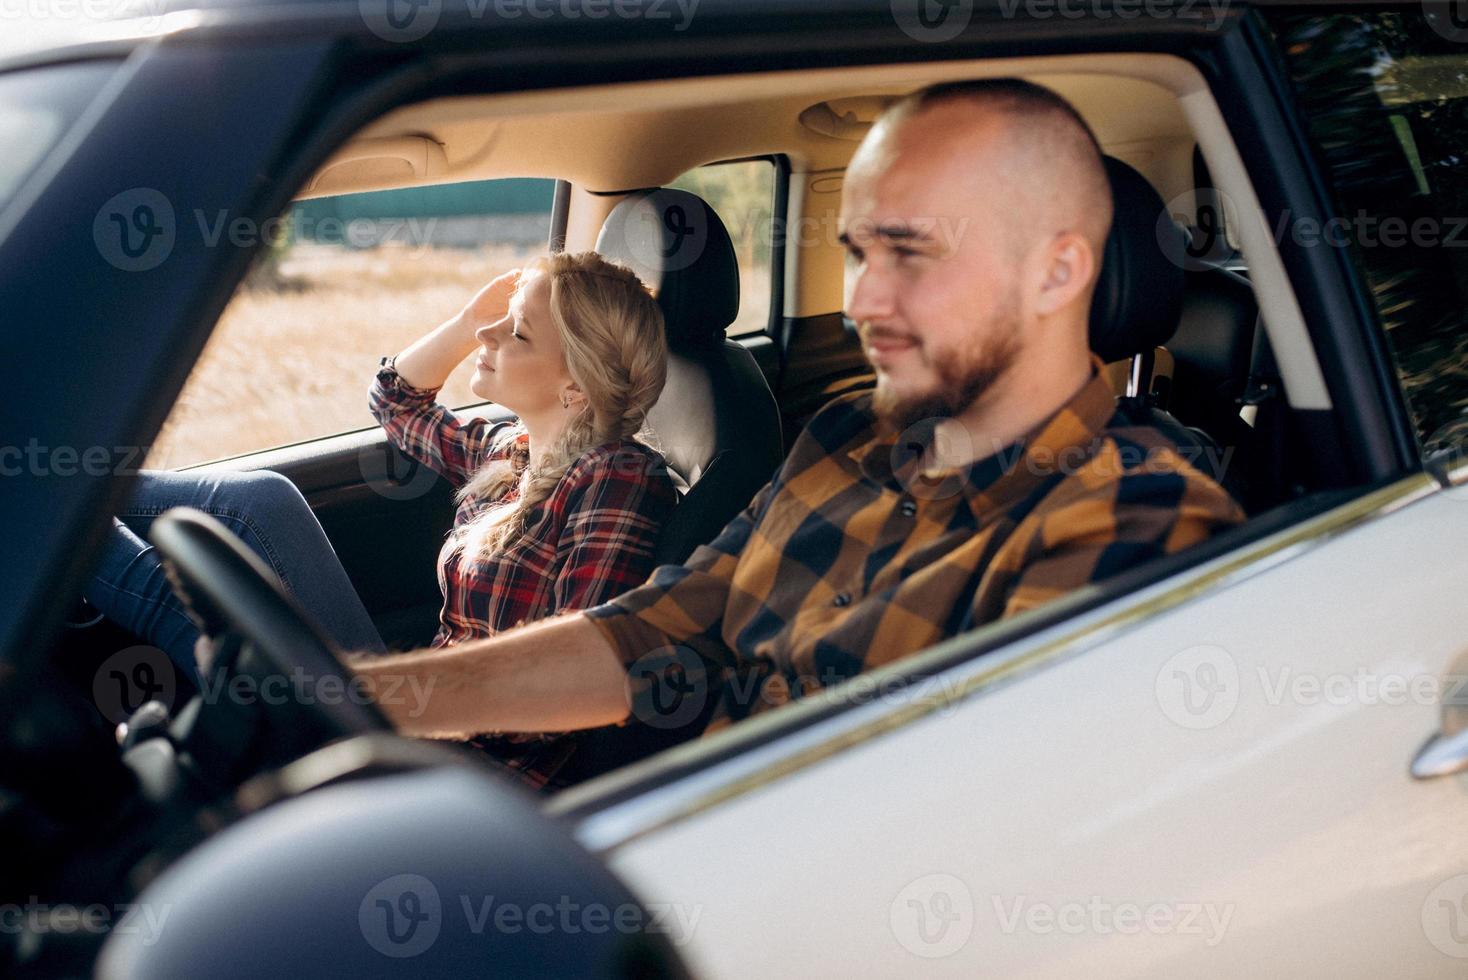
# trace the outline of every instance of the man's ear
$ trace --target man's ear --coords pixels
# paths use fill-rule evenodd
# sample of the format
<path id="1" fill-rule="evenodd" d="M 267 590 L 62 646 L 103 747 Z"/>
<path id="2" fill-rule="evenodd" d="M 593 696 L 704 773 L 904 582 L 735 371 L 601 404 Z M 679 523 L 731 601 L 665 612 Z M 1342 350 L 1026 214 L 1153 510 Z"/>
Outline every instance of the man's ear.
<path id="1" fill-rule="evenodd" d="M 1082 296 L 1088 294 L 1097 270 L 1096 254 L 1090 242 L 1077 232 L 1065 232 L 1056 236 L 1045 250 L 1043 276 L 1035 308 L 1040 315 L 1049 315 L 1066 308 Z"/>

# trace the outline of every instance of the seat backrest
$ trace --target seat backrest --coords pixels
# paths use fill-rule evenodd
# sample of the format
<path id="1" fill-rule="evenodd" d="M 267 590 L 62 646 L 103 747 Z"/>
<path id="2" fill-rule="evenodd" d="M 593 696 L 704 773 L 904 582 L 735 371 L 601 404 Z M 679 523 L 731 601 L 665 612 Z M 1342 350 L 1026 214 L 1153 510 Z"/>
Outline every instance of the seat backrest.
<path id="1" fill-rule="evenodd" d="M 631 267 L 654 292 L 664 317 L 670 351 L 668 383 L 649 417 L 649 428 L 670 467 L 687 484 L 683 499 L 664 529 L 657 555 L 659 563 L 683 561 L 697 545 L 711 540 L 770 478 L 784 457 L 778 411 L 771 391 L 751 353 L 724 336 L 739 309 L 739 270 L 733 243 L 721 219 L 705 201 L 690 192 L 665 188 L 634 192 L 619 203 L 606 218 L 595 248 L 602 256 Z"/>
<path id="2" fill-rule="evenodd" d="M 1167 345 L 1177 330 L 1186 295 L 1187 234 L 1170 220 L 1160 195 L 1140 173 L 1117 158 L 1103 158 L 1113 193 L 1113 222 L 1106 243 L 1091 310 L 1090 347 L 1107 362 L 1152 355 L 1153 349 Z M 1219 480 L 1224 478 L 1222 450 L 1218 441 L 1206 431 L 1182 424 L 1170 413 L 1149 403 L 1145 384 L 1137 398 L 1120 398 L 1118 408 L 1136 423 L 1149 424 L 1163 431 L 1199 469 Z"/>

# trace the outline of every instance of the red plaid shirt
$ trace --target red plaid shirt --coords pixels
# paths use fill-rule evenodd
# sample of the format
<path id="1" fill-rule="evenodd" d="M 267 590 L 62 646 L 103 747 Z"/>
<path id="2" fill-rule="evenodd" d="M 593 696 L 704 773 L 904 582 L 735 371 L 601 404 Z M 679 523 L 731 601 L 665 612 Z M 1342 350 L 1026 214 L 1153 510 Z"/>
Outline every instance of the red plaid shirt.
<path id="1" fill-rule="evenodd" d="M 515 490 L 498 500 L 466 499 L 459 506 L 440 557 L 439 579 L 445 602 L 433 647 L 486 636 L 563 611 L 582 609 L 601 603 L 642 583 L 654 568 L 653 555 L 658 535 L 676 503 L 676 492 L 660 455 L 632 439 L 590 449 L 572 464 L 550 495 L 532 513 L 524 535 L 496 555 L 467 555 L 460 545 L 461 530 L 489 508 L 512 501 Z M 459 418 L 435 401 L 436 391 L 409 387 L 386 359 L 371 388 L 370 408 L 391 441 L 407 455 L 443 475 L 454 487 L 462 486 L 484 465 L 522 469 L 528 458 L 527 438 L 518 423 Z"/>

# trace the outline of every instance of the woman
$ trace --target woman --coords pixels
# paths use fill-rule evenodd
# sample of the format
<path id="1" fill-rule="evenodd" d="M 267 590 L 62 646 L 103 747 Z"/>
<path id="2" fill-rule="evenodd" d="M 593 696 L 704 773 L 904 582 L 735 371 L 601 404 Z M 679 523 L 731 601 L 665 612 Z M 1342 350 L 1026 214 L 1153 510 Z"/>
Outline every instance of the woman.
<path id="1" fill-rule="evenodd" d="M 383 364 L 371 388 L 371 408 L 392 441 L 404 452 L 440 473 L 458 488 L 456 516 L 439 558 L 439 581 L 445 599 L 434 647 L 488 634 L 563 610 L 592 606 L 641 582 L 652 569 L 656 536 L 677 498 L 660 455 L 634 438 L 665 383 L 667 352 L 660 310 L 635 274 L 592 253 L 550 255 L 492 280 L 460 313 Z M 190 505 L 219 517 L 263 558 L 344 649 L 382 651 L 383 643 L 309 507 L 294 486 L 276 473 L 213 476 L 143 472 L 130 507 L 120 515 L 84 596 L 101 612 L 163 649 L 191 677 L 198 631 L 166 584 L 158 558 L 142 538 L 153 517 L 172 506 Z M 460 421 L 434 398 L 454 366 L 477 353 L 471 391 L 518 414 L 518 422 Z"/>

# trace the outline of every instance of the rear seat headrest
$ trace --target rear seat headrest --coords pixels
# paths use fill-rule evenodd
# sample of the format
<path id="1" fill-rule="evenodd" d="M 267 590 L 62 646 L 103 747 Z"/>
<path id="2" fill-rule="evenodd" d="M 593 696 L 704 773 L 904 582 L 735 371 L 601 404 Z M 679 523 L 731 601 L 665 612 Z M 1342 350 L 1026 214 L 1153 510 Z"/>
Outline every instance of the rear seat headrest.
<path id="1" fill-rule="evenodd" d="M 665 319 L 669 347 L 676 352 L 721 344 L 727 328 L 735 319 L 739 306 L 739 273 L 736 255 L 729 233 L 715 211 L 697 195 L 681 190 L 665 188 L 634 192 L 615 206 L 604 223 L 595 248 L 605 258 L 630 266 L 655 293 Z"/>
<path id="2" fill-rule="evenodd" d="M 1120 160 L 1108 156 L 1103 158 L 1112 190 L 1114 217 L 1106 243 L 1090 316 L 1090 347 L 1108 363 L 1166 344 L 1178 326 L 1184 287 L 1185 233 L 1167 216 L 1161 196 L 1139 172 Z"/>

